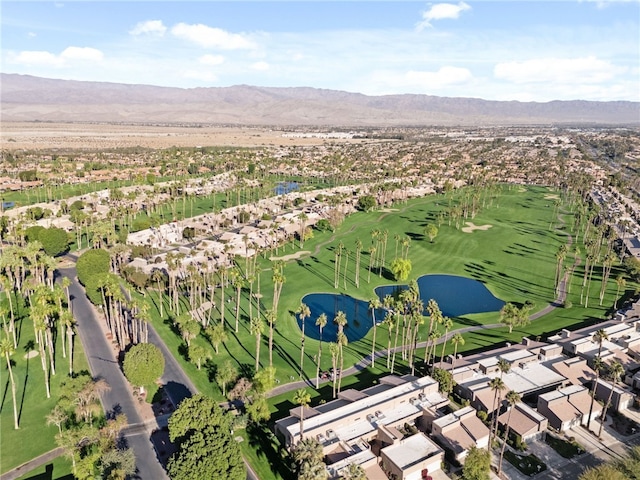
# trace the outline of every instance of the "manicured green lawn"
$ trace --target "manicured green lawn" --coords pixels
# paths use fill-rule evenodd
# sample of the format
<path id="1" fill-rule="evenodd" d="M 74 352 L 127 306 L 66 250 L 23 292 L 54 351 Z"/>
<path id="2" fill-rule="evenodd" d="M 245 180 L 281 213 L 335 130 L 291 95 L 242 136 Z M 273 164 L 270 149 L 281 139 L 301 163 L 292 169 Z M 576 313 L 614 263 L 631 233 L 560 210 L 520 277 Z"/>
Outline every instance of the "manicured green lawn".
<path id="1" fill-rule="evenodd" d="M 532 454 L 528 455 L 518 454 L 506 449 L 504 456 L 505 459 L 525 475 L 530 476 L 546 470 L 547 468 L 546 464 L 534 455 Z"/>
<path id="2" fill-rule="evenodd" d="M 42 466 L 38 467 L 23 475 L 17 480 L 73 480 L 72 467 L 71 462 L 65 457 L 61 456 Z"/>
<path id="3" fill-rule="evenodd" d="M 67 377 L 69 370 L 68 358 L 62 358 L 61 339 L 56 340 L 56 374 L 51 376 L 51 398 L 47 399 L 44 381 L 44 376 L 39 356 L 27 359 L 26 353 L 37 348 L 31 319 L 25 316 L 18 324 L 19 339 L 17 352 L 10 358 L 14 363 L 13 372 L 16 383 L 16 396 L 19 418 L 19 430 L 14 430 L 13 408 L 10 383 L 5 359 L 3 357 L 0 369 L 1 402 L 0 419 L 0 444 L 2 472 L 5 472 L 31 459 L 57 447 L 54 438 L 58 428 L 54 425 L 46 426 L 46 418 L 57 402 L 60 383 Z M 88 364 L 80 342 L 76 337 L 74 348 L 74 372 L 88 371 Z"/>
<path id="4" fill-rule="evenodd" d="M 553 192 L 543 187 L 503 187 L 494 201 L 471 220 L 476 225 L 492 225 L 488 230 L 465 233 L 444 221 L 434 242 L 425 239 L 422 232 L 426 223 L 435 223 L 438 212 L 448 209 L 449 197 L 434 195 L 396 205 L 391 212 L 356 213 L 348 217 L 334 234 L 314 231 L 314 238 L 305 242 L 303 251 L 311 252 L 298 259 L 287 261 L 284 270 L 285 280 L 275 325 L 273 359 L 279 385 L 299 379 L 300 331 L 294 314 L 305 294 L 316 292 L 343 293 L 367 301 L 374 297 L 374 287 L 396 283 L 385 270 L 380 276 L 375 271 L 368 282 L 369 247 L 372 229 L 389 231 L 386 258 L 388 264 L 394 256 L 396 234 L 412 238 L 408 256 L 413 266 L 410 278 L 432 273 L 463 275 L 482 281 L 493 294 L 505 301 L 521 304 L 528 300 L 534 303 L 533 314 L 555 300 L 554 282 L 556 263 L 555 254 L 574 222 L 571 213 L 564 214 L 565 226 L 561 232 L 550 226 L 554 216 L 553 201 L 544 197 Z M 520 342 L 523 336 L 545 337 L 563 328 L 574 328 L 606 318 L 610 312 L 616 290 L 614 280 L 618 267 L 614 267 L 603 304 L 599 306 L 600 268 L 594 269 L 589 308 L 580 306 L 580 288 L 583 270 L 579 267 L 574 271 L 569 299 L 574 305 L 570 308 L 559 308 L 526 326 L 509 333 L 506 327 L 465 333 L 466 344 L 458 347 L 458 353 L 495 347 L 507 341 Z M 212 380 L 216 365 L 231 358 L 241 374 L 252 374 L 255 362 L 255 337 L 249 333 L 248 287 L 243 288 L 238 334 L 234 330 L 235 290 L 229 285 L 224 295 L 232 301 L 225 303 L 228 339 L 216 355 L 202 336 L 194 340 L 211 349 L 212 361 L 200 371 L 187 362 L 182 340 L 175 334 L 166 318 L 161 323 L 156 309 L 154 324 L 201 391 L 217 396 L 220 391 Z M 352 252 L 349 258 L 346 289 L 341 278 L 339 289 L 334 289 L 334 250 L 340 241 Z M 345 347 L 345 370 L 371 352 L 373 334 L 369 331 L 368 336 Z M 272 306 L 273 289 L 270 259 L 260 257 L 262 306 L 263 313 Z M 469 315 L 454 319 L 454 329 L 500 322 L 498 312 Z M 318 350 L 318 341 L 308 338 L 305 342 L 305 377 L 315 379 L 314 357 Z M 355 261 L 353 252 L 357 238 L 363 242 L 359 289 L 354 284 Z M 268 365 L 268 325 L 266 319 L 260 354 L 261 366 Z M 300 251 L 297 242 L 265 255 L 281 257 Z M 375 350 L 387 349 L 387 329 L 378 327 Z M 327 370 L 332 365 L 326 344 L 323 350 L 322 369 Z M 419 340 L 425 340 L 428 323 L 419 332 Z M 568 254 L 565 266 L 573 262 L 573 254 Z M 238 259 L 238 266 L 244 270 L 244 259 Z M 213 312 L 213 321 L 219 321 L 219 312 Z M 454 346 L 448 345 L 445 353 L 452 353 Z M 216 300 L 219 305 L 220 291 L 216 290 Z M 148 298 L 158 300 L 154 291 Z M 422 358 L 424 349 L 419 349 L 418 358 Z M 627 290 L 635 288 L 628 281 Z"/>
<path id="5" fill-rule="evenodd" d="M 546 443 L 552 447 L 558 454 L 565 458 L 572 458 L 585 452 L 585 450 L 580 444 L 575 441 L 570 441 L 566 439 L 547 433 L 545 439 Z"/>

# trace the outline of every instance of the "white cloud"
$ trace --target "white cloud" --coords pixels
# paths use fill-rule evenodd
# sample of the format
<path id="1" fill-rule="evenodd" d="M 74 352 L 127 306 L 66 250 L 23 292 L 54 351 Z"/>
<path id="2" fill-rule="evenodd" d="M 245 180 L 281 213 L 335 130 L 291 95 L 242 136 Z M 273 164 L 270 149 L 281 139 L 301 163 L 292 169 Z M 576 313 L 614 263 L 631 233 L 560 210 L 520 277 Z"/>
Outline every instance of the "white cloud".
<path id="1" fill-rule="evenodd" d="M 252 69 L 260 71 L 264 71 L 269 70 L 270 66 L 267 62 L 263 61 L 259 61 L 251 65 Z"/>
<path id="2" fill-rule="evenodd" d="M 251 49 L 255 48 L 255 44 L 244 35 L 231 33 L 221 29 L 212 27 L 202 24 L 192 24 L 178 23 L 171 29 L 171 33 L 175 36 L 189 41 L 206 48 L 218 48 L 226 50 L 247 49 Z"/>
<path id="3" fill-rule="evenodd" d="M 15 63 L 33 66 L 59 66 L 62 64 L 62 60 L 58 56 L 46 51 L 21 51 L 10 60 Z"/>
<path id="4" fill-rule="evenodd" d="M 166 33 L 167 28 L 161 20 L 147 20 L 149 21 L 140 22 L 135 25 L 134 28 L 128 32 L 132 35 L 149 35 L 162 36 Z"/>
<path id="5" fill-rule="evenodd" d="M 610 80 L 620 73 L 624 73 L 627 68 L 614 66 L 608 61 L 602 60 L 592 56 L 580 58 L 544 58 L 532 59 L 520 62 L 506 62 L 496 64 L 494 68 L 494 76 L 517 84 L 551 82 L 560 83 L 598 83 Z"/>
<path id="6" fill-rule="evenodd" d="M 67 48 L 60 54 L 60 58 L 64 60 L 73 60 L 90 61 L 97 62 L 102 61 L 103 57 L 104 57 L 103 52 L 97 49 L 89 47 L 74 47 L 72 46 Z"/>
<path id="7" fill-rule="evenodd" d="M 225 60 L 225 57 L 221 55 L 217 55 L 208 54 L 201 56 L 198 60 L 200 64 L 206 65 L 213 66 L 222 64 Z"/>
<path id="8" fill-rule="evenodd" d="M 34 32 L 28 32 L 27 36 L 30 38 L 33 38 L 37 36 L 38 35 Z"/>
<path id="9" fill-rule="evenodd" d="M 444 3 L 434 4 L 427 10 L 422 13 L 422 20 L 418 25 L 418 29 L 421 29 L 425 27 L 430 27 L 433 20 L 450 19 L 457 19 L 463 11 L 470 10 L 471 8 L 466 2 L 459 2 L 458 4 Z"/>
<path id="10" fill-rule="evenodd" d="M 437 89 L 452 85 L 464 83 L 472 79 L 472 75 L 469 69 L 449 66 L 445 66 L 434 72 L 424 71 L 410 71 L 405 74 L 406 84 L 426 87 L 430 89 Z"/>
<path id="11" fill-rule="evenodd" d="M 67 48 L 58 55 L 52 53 L 47 51 L 22 51 L 10 57 L 12 63 L 31 66 L 42 66 L 63 67 L 67 66 L 71 63 L 84 62 L 99 62 L 103 60 L 104 54 L 99 50 L 88 47 L 72 47 Z"/>

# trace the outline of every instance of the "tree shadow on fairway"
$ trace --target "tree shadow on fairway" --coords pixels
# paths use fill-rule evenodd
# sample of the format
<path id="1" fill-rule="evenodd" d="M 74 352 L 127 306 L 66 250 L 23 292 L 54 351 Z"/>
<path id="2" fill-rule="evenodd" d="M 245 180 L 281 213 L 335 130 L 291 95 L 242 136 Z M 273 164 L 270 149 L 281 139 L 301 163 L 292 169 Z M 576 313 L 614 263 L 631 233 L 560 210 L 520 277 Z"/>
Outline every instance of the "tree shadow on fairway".
<path id="1" fill-rule="evenodd" d="M 316 276 L 321 280 L 332 286 L 333 286 L 334 279 L 330 279 L 327 275 L 322 273 L 316 269 L 312 267 L 309 263 L 305 263 L 305 262 L 301 260 L 297 260 L 298 265 L 306 270 L 310 273 Z"/>
<path id="2" fill-rule="evenodd" d="M 266 427 L 258 424 L 251 423 L 247 426 L 246 431 L 250 446 L 254 449 L 258 457 L 263 457 L 267 459 L 270 469 L 275 474 L 279 474 L 284 480 L 293 480 L 293 475 L 287 461 L 288 456 L 280 444 L 276 436 Z"/>
<path id="3" fill-rule="evenodd" d="M 35 345 L 34 341 L 30 340 L 25 344 L 24 349 L 26 353 L 26 370 L 22 393 L 19 410 L 18 417 L 18 422 L 20 422 L 22 415 L 23 408 L 26 392 L 29 373 L 30 357 L 29 353 L 34 349 Z"/>
<path id="4" fill-rule="evenodd" d="M 29 477 L 25 477 L 25 480 L 53 480 L 54 465 L 52 463 L 45 465 L 45 471 L 41 473 Z M 61 477 L 55 477 L 55 480 L 73 480 L 74 476 L 72 474 L 68 474 Z"/>

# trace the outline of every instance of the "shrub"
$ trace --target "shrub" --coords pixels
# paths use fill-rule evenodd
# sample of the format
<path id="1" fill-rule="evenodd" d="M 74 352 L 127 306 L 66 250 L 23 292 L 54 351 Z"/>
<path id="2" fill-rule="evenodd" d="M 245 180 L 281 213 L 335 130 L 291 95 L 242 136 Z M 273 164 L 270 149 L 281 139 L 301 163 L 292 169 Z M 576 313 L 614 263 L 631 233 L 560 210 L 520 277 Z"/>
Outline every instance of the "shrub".
<path id="1" fill-rule="evenodd" d="M 86 284 L 90 277 L 105 273 L 109 273 L 110 269 L 110 256 L 108 251 L 103 249 L 92 249 L 83 253 L 78 259 L 76 266 L 78 278 L 81 283 L 86 286 Z"/>

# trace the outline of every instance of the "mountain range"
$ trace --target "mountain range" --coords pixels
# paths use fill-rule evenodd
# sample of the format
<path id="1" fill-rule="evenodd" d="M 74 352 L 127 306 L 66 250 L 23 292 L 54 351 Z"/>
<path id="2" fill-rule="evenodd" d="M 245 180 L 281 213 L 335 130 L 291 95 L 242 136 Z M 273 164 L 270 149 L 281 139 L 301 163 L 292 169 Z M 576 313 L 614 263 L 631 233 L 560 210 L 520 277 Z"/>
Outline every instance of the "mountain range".
<path id="1" fill-rule="evenodd" d="M 282 88 L 241 85 L 228 87 L 182 88 L 52 79 L 23 75 L 1 73 L 0 78 L 0 114 L 3 121 L 84 122 L 168 124 L 261 125 L 301 125 L 370 127 L 446 125 L 640 125 L 640 102 L 620 101 L 603 102 L 578 100 L 541 102 L 494 101 L 471 98 L 458 98 L 413 94 L 369 96 L 363 94 L 305 87 Z"/>

